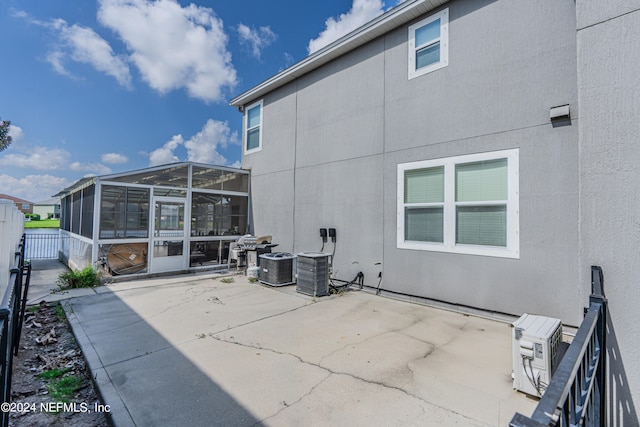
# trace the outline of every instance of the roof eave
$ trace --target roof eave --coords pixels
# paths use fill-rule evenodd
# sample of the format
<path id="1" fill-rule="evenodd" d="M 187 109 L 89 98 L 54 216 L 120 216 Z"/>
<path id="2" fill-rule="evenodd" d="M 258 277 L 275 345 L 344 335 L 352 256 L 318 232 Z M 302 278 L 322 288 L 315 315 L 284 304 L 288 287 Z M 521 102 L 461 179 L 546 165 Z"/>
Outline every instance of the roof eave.
<path id="1" fill-rule="evenodd" d="M 231 106 L 241 107 L 290 82 L 378 37 L 446 3 L 449 0 L 408 0 L 393 8 L 364 25 L 321 49 L 286 69 L 229 101 Z"/>

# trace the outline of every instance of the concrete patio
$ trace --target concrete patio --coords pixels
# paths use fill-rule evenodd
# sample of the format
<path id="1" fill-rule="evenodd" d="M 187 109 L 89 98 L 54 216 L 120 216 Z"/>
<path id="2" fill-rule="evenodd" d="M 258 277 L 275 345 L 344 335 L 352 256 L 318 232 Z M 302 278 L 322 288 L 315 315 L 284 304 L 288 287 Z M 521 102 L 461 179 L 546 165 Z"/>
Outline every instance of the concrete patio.
<path id="1" fill-rule="evenodd" d="M 375 296 L 358 290 L 315 300 L 295 292 L 295 287 L 271 288 L 250 282 L 243 276 L 233 276 L 233 283 L 223 283 L 216 274 L 130 281 L 101 287 L 84 296 L 69 295 L 64 304 L 69 319 L 116 426 L 153 425 L 304 426 L 415 425 L 505 426 L 516 411 L 529 415 L 537 402 L 511 389 L 511 329 L 509 324 Z"/>

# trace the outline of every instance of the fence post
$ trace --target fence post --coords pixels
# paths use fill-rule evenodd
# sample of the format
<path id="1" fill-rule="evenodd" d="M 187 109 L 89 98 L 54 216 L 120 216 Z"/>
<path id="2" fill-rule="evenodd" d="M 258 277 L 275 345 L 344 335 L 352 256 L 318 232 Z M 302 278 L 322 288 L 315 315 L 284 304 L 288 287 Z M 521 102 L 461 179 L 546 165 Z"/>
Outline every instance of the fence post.
<path id="1" fill-rule="evenodd" d="M 600 394 L 599 409 L 599 420 L 597 420 L 597 425 L 603 426 L 607 425 L 608 416 L 607 415 L 607 404 L 608 400 L 607 391 L 606 371 L 607 361 L 606 327 L 607 323 L 607 308 L 608 302 L 604 295 L 604 280 L 602 268 L 599 266 L 591 266 L 592 288 L 592 292 L 590 296 L 590 303 L 600 303 L 600 314 L 597 329 L 597 338 L 601 347 L 600 355 L 600 359 L 595 376 L 595 380 Z"/>
<path id="2" fill-rule="evenodd" d="M 11 391 L 13 356 L 17 353 L 19 337 L 23 315 L 21 309 L 24 305 L 22 299 L 27 293 L 23 294 L 24 256 L 25 238 L 23 234 L 17 246 L 20 251 L 14 252 L 10 270 L 0 272 L 0 275 L 8 277 L 8 285 L 3 289 L 0 305 L 0 380 L 2 404 L 11 403 Z M 0 415 L 0 427 L 9 426 L 9 411 L 3 411 Z"/>

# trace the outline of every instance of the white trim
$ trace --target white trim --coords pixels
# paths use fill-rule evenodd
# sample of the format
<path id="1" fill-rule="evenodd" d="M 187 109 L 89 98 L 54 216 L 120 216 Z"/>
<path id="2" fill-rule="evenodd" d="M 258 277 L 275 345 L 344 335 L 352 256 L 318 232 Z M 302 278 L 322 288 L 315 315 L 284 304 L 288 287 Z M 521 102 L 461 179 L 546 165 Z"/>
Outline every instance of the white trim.
<path id="1" fill-rule="evenodd" d="M 93 244 L 93 240 L 84 236 L 72 232 L 67 230 L 59 229 L 59 235 L 62 234 L 68 235 L 68 237 L 72 237 L 76 239 L 85 242 L 83 243 Z"/>
<path id="2" fill-rule="evenodd" d="M 398 164 L 397 169 L 397 248 L 466 254 L 519 259 L 519 149 L 505 150 L 458 156 L 453 157 Z M 456 203 L 454 199 L 455 189 L 455 165 L 465 163 L 499 159 L 506 158 L 508 166 L 507 232 L 507 246 L 503 247 L 455 244 L 455 221 Z M 405 241 L 405 228 L 404 224 L 405 214 L 404 191 L 404 171 L 433 167 L 444 166 L 445 174 L 443 233 L 444 243 L 436 243 L 409 241 Z"/>
<path id="3" fill-rule="evenodd" d="M 412 79 L 419 76 L 435 71 L 448 65 L 448 50 L 449 46 L 448 39 L 448 7 L 435 14 L 410 26 L 408 30 L 408 79 Z M 415 58 L 416 60 L 416 51 L 425 46 L 415 46 L 415 33 L 417 29 L 421 28 L 439 19 L 440 19 L 440 37 L 437 39 L 440 44 L 440 60 L 437 62 L 416 70 Z"/>
<path id="4" fill-rule="evenodd" d="M 185 270 L 188 268 L 190 252 L 189 231 L 191 227 L 186 225 L 190 222 L 190 209 L 187 208 L 187 199 L 167 196 L 152 196 L 150 201 L 149 242 L 150 244 L 147 258 L 148 262 L 148 268 L 150 273 L 156 273 Z M 182 236 L 169 236 L 155 235 L 159 230 L 156 229 L 156 206 L 157 202 L 165 202 L 183 205 L 183 226 L 181 230 Z M 181 256 L 156 256 L 154 252 L 154 246 L 156 242 L 171 241 L 177 241 L 182 240 L 182 248 L 183 252 Z"/>
<path id="5" fill-rule="evenodd" d="M 259 101 L 252 104 L 245 108 L 245 112 L 243 120 L 243 151 L 245 155 L 260 151 L 262 150 L 263 123 L 263 100 L 259 100 Z M 258 137 L 258 147 L 250 149 L 247 148 L 248 140 L 248 134 L 249 130 L 248 125 L 248 119 L 249 111 L 254 108 L 260 106 L 260 124 L 250 129 L 254 130 L 257 126 L 259 130 Z"/>

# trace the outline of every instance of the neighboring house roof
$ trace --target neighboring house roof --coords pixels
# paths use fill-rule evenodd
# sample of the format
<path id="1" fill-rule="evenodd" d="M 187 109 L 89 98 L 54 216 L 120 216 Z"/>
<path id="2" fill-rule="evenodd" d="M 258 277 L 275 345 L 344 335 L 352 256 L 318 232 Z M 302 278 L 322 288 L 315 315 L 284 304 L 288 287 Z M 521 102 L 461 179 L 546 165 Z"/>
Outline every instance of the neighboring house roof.
<path id="1" fill-rule="evenodd" d="M 290 82 L 378 37 L 434 9 L 447 2 L 449 0 L 407 0 L 364 25 L 335 41 L 288 68 L 231 100 L 230 105 L 240 108 L 274 90 Z"/>
<path id="2" fill-rule="evenodd" d="M 13 201 L 14 203 L 27 204 L 32 204 L 34 203 L 23 199 L 8 195 L 4 194 L 0 194 L 0 199 L 7 199 Z"/>

